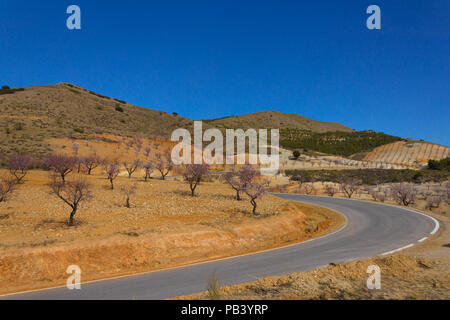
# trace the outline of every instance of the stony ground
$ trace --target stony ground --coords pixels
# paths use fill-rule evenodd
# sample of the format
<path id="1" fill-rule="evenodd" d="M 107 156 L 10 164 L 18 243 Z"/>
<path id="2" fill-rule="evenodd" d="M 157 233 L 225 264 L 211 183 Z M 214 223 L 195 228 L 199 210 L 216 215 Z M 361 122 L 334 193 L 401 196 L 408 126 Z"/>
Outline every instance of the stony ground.
<path id="1" fill-rule="evenodd" d="M 410 300 L 421 299 L 450 299 L 450 218 L 447 211 L 439 210 L 435 212 L 422 211 L 440 220 L 441 227 L 437 234 L 420 244 L 396 254 L 371 258 L 347 263 L 333 264 L 307 272 L 290 274 L 285 276 L 276 276 L 259 279 L 250 283 L 220 288 L 219 295 L 213 295 L 209 291 L 180 298 L 182 299 L 280 299 L 406 299 Z M 368 290 L 367 285 L 367 268 L 371 265 L 378 265 L 381 270 L 381 290 Z"/>
<path id="2" fill-rule="evenodd" d="M 338 228 L 344 221 L 339 214 L 307 205 L 293 204 L 276 197 L 268 195 L 258 202 L 258 215 L 251 215 L 251 206 L 248 200 L 236 201 L 234 191 L 225 184 L 218 182 L 204 182 L 198 187 L 196 196 L 191 198 L 188 186 L 183 181 L 150 179 L 147 183 L 143 181 L 140 173 L 131 179 L 123 176 L 117 177 L 115 190 L 109 190 L 109 183 L 98 169 L 92 176 L 84 176 L 92 186 L 93 200 L 82 204 L 75 217 L 76 225 L 70 228 L 67 223 L 70 208 L 54 195 L 50 194 L 48 172 L 32 170 L 8 201 L 0 204 L 0 292 L 8 292 L 56 285 L 64 282 L 67 276 L 65 270 L 70 264 L 77 264 L 82 268 L 84 281 L 138 272 L 142 272 L 274 247 L 310 238 Z M 131 208 L 125 208 L 125 196 L 120 192 L 120 187 L 132 183 L 137 183 L 137 193 L 131 197 Z"/>

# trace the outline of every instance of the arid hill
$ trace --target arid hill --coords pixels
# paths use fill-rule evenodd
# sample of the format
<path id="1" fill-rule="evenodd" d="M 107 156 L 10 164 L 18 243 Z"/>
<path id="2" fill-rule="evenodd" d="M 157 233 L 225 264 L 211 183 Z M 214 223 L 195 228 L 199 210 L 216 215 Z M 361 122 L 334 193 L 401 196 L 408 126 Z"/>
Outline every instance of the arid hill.
<path id="1" fill-rule="evenodd" d="M 29 153 L 40 157 L 55 150 L 54 139 L 62 138 L 66 139 L 89 140 L 93 137 L 104 136 L 105 142 L 117 143 L 120 137 L 136 137 L 167 140 L 176 128 L 185 128 L 192 131 L 193 121 L 175 114 L 137 106 L 87 90 L 73 84 L 63 83 L 57 85 L 39 86 L 12 89 L 4 88 L 0 89 L 0 161 L 2 154 L 9 155 L 15 152 Z M 304 152 L 312 151 L 346 157 L 353 155 L 352 159 L 361 160 L 365 155 L 367 160 L 377 160 L 379 156 L 378 149 L 395 141 L 403 141 L 402 138 L 372 131 L 357 132 L 341 124 L 336 123 L 315 121 L 296 114 L 287 114 L 275 111 L 265 111 L 256 113 L 206 120 L 202 123 L 204 129 L 214 127 L 224 130 L 228 128 L 280 128 L 280 145 L 291 150 L 298 149 Z M 399 159 L 399 163 L 415 161 L 425 162 L 429 159 L 427 154 L 416 153 Z M 432 151 L 429 155 L 433 158 L 440 159 L 436 157 Z M 118 137 L 111 140 L 107 137 Z"/>
<path id="2" fill-rule="evenodd" d="M 165 138 L 170 137 L 171 132 L 177 128 L 183 127 L 189 129 L 192 125 L 193 121 L 176 115 L 136 106 L 89 91 L 75 85 L 62 83 L 56 85 L 27 87 L 17 91 L 2 93 L 0 89 L 0 124 L 2 128 L 0 132 L 1 151 L 6 154 L 16 151 L 25 152 L 41 155 L 51 151 L 51 145 L 47 142 L 51 138 L 76 138 L 81 139 L 90 134 L 99 134 L 103 133 L 124 136 L 136 136 L 158 138 Z"/>
<path id="3" fill-rule="evenodd" d="M 61 83 L 56 85 L 36 86 L 14 89 L 6 89 L 0 90 L 0 122 L 2 129 L 0 133 L 0 152 L 7 155 L 16 152 L 26 152 L 41 156 L 53 150 L 52 144 L 48 141 L 52 138 L 65 138 L 84 139 L 93 134 L 105 134 L 126 137 L 139 136 L 145 138 L 169 139 L 173 130 L 180 127 L 192 130 L 193 121 L 177 115 L 129 104 L 124 101 L 105 96 L 69 83 Z M 351 132 L 352 130 L 340 124 L 328 123 L 311 120 L 294 114 L 286 114 L 272 111 L 222 119 L 205 121 L 204 128 L 215 127 L 223 129 L 227 127 L 227 123 L 231 126 L 242 128 L 274 128 L 283 127 L 312 130 L 314 132 L 322 132 L 330 130 Z"/>
<path id="4" fill-rule="evenodd" d="M 339 123 L 315 121 L 296 114 L 290 114 L 273 111 L 264 111 L 255 113 L 209 120 L 206 120 L 206 122 L 217 127 L 228 128 L 286 128 L 308 130 L 319 133 L 333 131 L 353 132 L 353 130 Z"/>

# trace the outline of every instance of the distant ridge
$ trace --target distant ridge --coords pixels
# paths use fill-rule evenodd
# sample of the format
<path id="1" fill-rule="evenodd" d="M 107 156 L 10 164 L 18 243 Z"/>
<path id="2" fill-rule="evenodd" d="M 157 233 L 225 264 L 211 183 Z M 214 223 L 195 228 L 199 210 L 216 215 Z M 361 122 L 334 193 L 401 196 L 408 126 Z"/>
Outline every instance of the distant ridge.
<path id="1" fill-rule="evenodd" d="M 264 111 L 260 112 L 236 116 L 225 117 L 221 118 L 208 120 L 203 120 L 211 125 L 219 127 L 254 128 L 286 128 L 308 130 L 315 132 L 342 131 L 345 132 L 353 132 L 354 130 L 342 124 L 331 122 L 323 122 L 314 120 L 295 114 L 291 114 L 274 111 Z"/>
<path id="2" fill-rule="evenodd" d="M 61 83 L 56 85 L 36 86 L 13 89 L 6 86 L 0 89 L 0 154 L 8 155 L 17 152 L 25 152 L 41 156 L 53 151 L 48 141 L 52 138 L 88 139 L 93 134 L 106 134 L 124 137 L 138 137 L 170 140 L 171 133 L 178 128 L 185 128 L 192 132 L 193 120 L 180 116 L 175 112 L 170 113 L 137 106 L 91 91 L 70 83 Z M 268 128 L 280 128 L 280 145 L 286 148 L 317 151 L 321 153 L 348 156 L 355 154 L 362 157 L 376 148 L 397 141 L 407 141 L 401 138 L 371 131 L 358 132 L 340 123 L 316 121 L 296 114 L 289 114 L 271 110 L 216 119 L 204 120 L 203 129 L 215 127 L 223 131 L 228 128 Z"/>

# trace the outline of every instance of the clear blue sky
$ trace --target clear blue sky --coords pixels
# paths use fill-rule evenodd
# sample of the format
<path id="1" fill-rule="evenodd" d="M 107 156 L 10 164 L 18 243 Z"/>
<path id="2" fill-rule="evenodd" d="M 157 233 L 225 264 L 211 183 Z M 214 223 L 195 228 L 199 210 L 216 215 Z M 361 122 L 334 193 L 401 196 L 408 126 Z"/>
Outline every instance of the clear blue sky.
<path id="1" fill-rule="evenodd" d="M 449 146 L 450 92 L 450 0 L 407 0 L 263 1 L 213 1 L 166 1 L 138 0 L 116 1 L 97 0 L 49 1 L 0 0 L 0 83 L 13 87 L 70 82 L 94 91 L 138 105 L 179 114 L 194 119 L 205 119 L 268 110 L 295 113 L 317 120 L 338 122 L 358 130 L 372 129 L 408 138 L 420 138 Z M 69 31 L 66 27 L 66 7 L 72 4 L 80 5 L 82 13 L 82 31 Z M 371 31 L 366 28 L 366 8 L 373 3 L 381 7 L 382 30 Z"/>

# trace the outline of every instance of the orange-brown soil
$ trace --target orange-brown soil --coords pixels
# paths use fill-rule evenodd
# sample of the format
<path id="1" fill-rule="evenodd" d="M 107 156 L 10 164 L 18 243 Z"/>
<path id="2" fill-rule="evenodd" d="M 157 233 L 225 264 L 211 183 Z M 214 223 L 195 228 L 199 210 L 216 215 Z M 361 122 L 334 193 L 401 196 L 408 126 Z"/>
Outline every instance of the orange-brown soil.
<path id="1" fill-rule="evenodd" d="M 0 203 L 0 293 L 12 292 L 60 285 L 64 285 L 67 277 L 66 270 L 69 265 L 78 265 L 82 270 L 82 281 L 86 281 L 153 270 L 257 251 L 311 238 L 339 228 L 344 222 L 341 214 L 308 205 L 294 204 L 268 194 L 258 203 L 258 215 L 251 215 L 251 206 L 248 200 L 236 201 L 234 191 L 226 185 L 218 182 L 204 182 L 199 186 L 195 197 L 190 197 L 188 185 L 181 181 L 164 181 L 153 179 L 147 182 L 142 181 L 140 172 L 131 179 L 121 176 L 117 178 L 115 190 L 110 190 L 108 182 L 97 168 L 93 176 L 85 176 L 91 185 L 94 197 L 91 201 L 82 204 L 75 217 L 76 224 L 73 228 L 67 225 L 70 208 L 49 192 L 47 172 L 33 170 L 6 203 Z M 133 182 L 138 183 L 137 193 L 131 199 L 131 209 L 125 208 L 125 198 L 119 187 Z"/>

